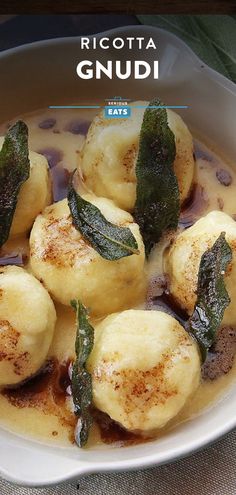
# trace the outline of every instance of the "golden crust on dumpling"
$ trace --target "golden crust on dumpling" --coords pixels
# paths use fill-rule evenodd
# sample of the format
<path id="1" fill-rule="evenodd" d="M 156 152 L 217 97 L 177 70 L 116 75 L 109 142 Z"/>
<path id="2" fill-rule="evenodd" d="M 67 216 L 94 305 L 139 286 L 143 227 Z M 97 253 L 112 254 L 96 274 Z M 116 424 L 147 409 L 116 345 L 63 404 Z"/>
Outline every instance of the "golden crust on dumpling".
<path id="1" fill-rule="evenodd" d="M 158 311 L 130 310 L 110 315 L 97 326 L 95 332 L 95 344 L 87 364 L 88 369 L 92 375 L 93 399 L 95 406 L 130 431 L 136 432 L 146 435 L 151 435 L 178 414 L 188 399 L 194 392 L 198 386 L 200 377 L 200 360 L 197 345 L 175 319 L 168 314 Z"/>
<path id="2" fill-rule="evenodd" d="M 87 195 L 86 199 L 96 205 L 107 219 L 116 225 L 128 227 L 136 238 L 140 253 L 125 257 L 115 261 L 109 261 L 100 256 L 73 225 L 67 201 L 63 200 L 47 208 L 35 221 L 30 238 L 30 260 L 32 271 L 44 284 L 54 299 L 68 306 L 72 299 L 80 299 L 84 305 L 91 309 L 92 313 L 96 315 L 102 315 L 127 307 L 138 300 L 143 296 L 145 285 L 144 263 L 145 259 L 144 248 L 138 225 L 134 221 L 130 214 L 117 208 L 110 200 Z"/>
<path id="3" fill-rule="evenodd" d="M 38 280 L 21 268 L 13 266 L 0 267 L 0 387 L 10 385 L 14 385 L 21 382 L 35 374 L 45 362 L 53 337 L 56 318 L 56 313 L 52 300 L 47 292 Z"/>

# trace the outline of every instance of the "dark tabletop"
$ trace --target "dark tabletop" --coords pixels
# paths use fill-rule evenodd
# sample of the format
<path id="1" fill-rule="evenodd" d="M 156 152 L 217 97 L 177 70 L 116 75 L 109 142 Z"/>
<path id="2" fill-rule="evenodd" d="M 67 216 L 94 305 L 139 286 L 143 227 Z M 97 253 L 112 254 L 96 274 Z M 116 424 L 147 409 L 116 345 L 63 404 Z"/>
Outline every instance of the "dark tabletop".
<path id="1" fill-rule="evenodd" d="M 94 14 L 84 15 L 22 15 L 2 18 L 2 22 L 0 25 L 0 50 L 2 50 L 34 41 L 59 37 L 76 36 L 93 34 L 117 27 L 131 25 L 140 24 L 135 15 L 101 15 L 92 15 Z"/>

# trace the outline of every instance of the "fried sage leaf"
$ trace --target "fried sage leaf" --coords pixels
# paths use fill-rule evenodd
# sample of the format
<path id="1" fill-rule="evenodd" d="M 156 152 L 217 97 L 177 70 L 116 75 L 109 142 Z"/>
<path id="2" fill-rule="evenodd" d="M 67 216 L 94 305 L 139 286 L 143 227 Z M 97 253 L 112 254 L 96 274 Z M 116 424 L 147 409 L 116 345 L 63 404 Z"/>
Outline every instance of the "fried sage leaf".
<path id="1" fill-rule="evenodd" d="M 126 227 L 122 227 L 112 224 L 105 218 L 97 207 L 84 199 L 75 190 L 71 182 L 68 192 L 68 202 L 72 217 L 73 225 L 80 231 L 82 235 L 103 258 L 112 261 L 134 254 L 139 254 L 137 242 L 130 229 Z"/>
<path id="2" fill-rule="evenodd" d="M 92 401 L 92 381 L 90 373 L 86 369 L 86 362 L 92 350 L 94 341 L 94 329 L 89 323 L 86 309 L 80 301 L 72 300 L 71 305 L 76 313 L 77 329 L 75 347 L 76 355 L 76 359 L 73 366 L 72 375 L 72 394 L 74 405 L 74 409 L 75 413 L 79 418 L 75 433 L 75 440 L 79 447 L 83 447 L 87 443 L 90 428 L 92 424 L 92 417 L 90 413 L 90 408 Z"/>
<path id="3" fill-rule="evenodd" d="M 167 118 L 167 112 L 165 108 L 151 108 L 162 106 L 161 102 L 156 99 L 151 102 L 149 106 L 145 111 L 140 134 L 140 139 L 138 156 L 136 166 L 137 185 L 134 215 L 142 233 L 147 255 L 154 244 L 159 241 L 163 233 L 177 228 L 180 209 L 180 204 L 178 184 L 173 165 L 175 159 L 176 151 L 174 133 L 169 129 Z"/>
<path id="4" fill-rule="evenodd" d="M 230 299 L 225 286 L 224 279 L 224 275 L 228 265 L 232 259 L 232 252 L 230 247 L 225 238 L 225 233 L 222 232 L 212 247 L 203 254 L 200 263 L 198 276 L 197 299 L 193 314 L 189 320 L 188 325 L 188 330 L 196 339 L 199 345 L 201 352 L 203 361 L 205 360 L 208 351 L 212 345 L 215 339 L 217 331 L 223 319 L 225 309 L 230 304 Z"/>
<path id="5" fill-rule="evenodd" d="M 30 170 L 30 164 L 28 154 L 28 129 L 26 125 L 23 121 L 17 121 L 7 132 L 0 154 L 0 247 L 7 241 L 17 203 L 18 194 L 23 183 L 29 178 Z"/>

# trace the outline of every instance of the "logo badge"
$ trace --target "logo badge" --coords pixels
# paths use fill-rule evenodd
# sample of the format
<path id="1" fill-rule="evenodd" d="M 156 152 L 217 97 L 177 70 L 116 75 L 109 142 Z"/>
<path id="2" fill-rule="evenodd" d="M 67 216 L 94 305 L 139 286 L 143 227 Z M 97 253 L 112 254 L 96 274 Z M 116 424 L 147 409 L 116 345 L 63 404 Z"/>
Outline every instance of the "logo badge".
<path id="1" fill-rule="evenodd" d="M 107 118 L 111 119 L 118 118 L 129 118 L 131 115 L 131 107 L 128 105 L 129 99 L 125 99 L 119 96 L 115 96 L 115 97 L 110 99 L 106 99 L 106 104 L 104 108 L 104 117 Z"/>

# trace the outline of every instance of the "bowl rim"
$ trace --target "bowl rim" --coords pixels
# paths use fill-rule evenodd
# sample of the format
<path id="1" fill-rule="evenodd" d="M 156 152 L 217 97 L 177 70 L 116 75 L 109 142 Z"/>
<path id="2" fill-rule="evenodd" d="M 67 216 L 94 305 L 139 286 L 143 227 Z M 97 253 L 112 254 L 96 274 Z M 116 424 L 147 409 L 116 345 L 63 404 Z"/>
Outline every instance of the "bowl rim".
<path id="1" fill-rule="evenodd" d="M 216 79 L 226 88 L 236 93 L 236 83 L 235 83 L 205 63 L 181 38 L 169 31 L 161 28 L 146 24 L 141 24 L 139 25 L 131 25 L 123 26 L 88 35 L 86 37 L 90 38 L 95 37 L 100 38 L 118 33 L 129 33 L 130 30 L 147 32 L 147 30 L 151 32 L 152 31 L 166 37 L 167 36 L 171 40 L 183 48 L 192 58 L 195 63 L 199 64 L 202 70 L 206 70 L 211 79 Z M 45 38 L 47 39 L 27 43 L 4 50 L 0 51 L 0 59 L 3 59 L 21 52 L 38 48 L 44 47 L 47 45 L 56 46 L 62 44 L 69 44 L 75 42 L 86 35 L 81 35 L 79 36 L 58 37 L 52 38 Z"/>
<path id="2" fill-rule="evenodd" d="M 78 467 L 72 469 L 65 474 L 49 478 L 47 482 L 32 482 L 16 476 L 0 466 L 0 475 L 7 480 L 19 485 L 39 487 L 48 486 L 69 481 L 84 476 L 95 473 L 125 471 L 148 468 L 157 465 L 161 465 L 174 462 L 196 452 L 213 443 L 228 433 L 236 428 L 236 417 L 232 416 L 231 420 L 228 420 L 226 424 L 220 424 L 216 427 L 198 438 L 194 438 L 187 446 L 180 444 L 174 449 L 163 454 L 158 453 L 158 459 L 155 453 L 138 457 L 138 458 L 115 461 L 93 463 L 89 461 L 79 460 Z M 151 33 L 162 36 L 180 47 L 191 56 L 193 66 L 197 67 L 199 71 L 204 72 L 209 79 L 216 81 L 223 88 L 236 95 L 236 84 L 215 70 L 211 68 L 200 59 L 184 41 L 172 33 L 164 29 L 146 25 L 130 25 L 119 27 L 86 36 L 90 38 L 94 36 L 98 38 L 105 36 L 124 35 L 130 33 L 130 29 L 134 32 L 144 32 L 151 35 Z M 47 39 L 25 44 L 5 50 L 0 53 L 0 62 L 12 55 L 21 54 L 25 52 L 50 46 L 68 45 L 77 42 L 82 36 L 75 36 L 71 37 L 62 37 Z M 33 440 L 23 439 L 28 442 L 36 444 Z"/>
<path id="3" fill-rule="evenodd" d="M 207 447 L 210 447 L 236 429 L 236 422 L 234 419 L 229 427 L 229 423 L 224 427 L 218 435 L 217 431 L 215 435 L 210 434 L 203 439 L 205 440 L 195 441 L 185 449 L 181 448 L 176 449 L 169 454 L 167 454 L 160 459 L 160 454 L 159 456 L 158 463 L 154 454 L 129 460 L 114 462 L 101 462 L 95 464 L 91 462 L 83 461 L 79 460 L 77 468 L 72 469 L 65 474 L 52 476 L 42 483 L 41 481 L 35 481 L 27 480 L 23 477 L 15 476 L 7 470 L 3 470 L 0 465 L 0 477 L 17 486 L 21 486 L 31 488 L 43 488 L 72 482 L 91 475 L 98 474 L 126 472 L 134 472 L 138 470 L 150 469 L 156 467 L 173 464 L 178 461 L 182 460 L 202 451 Z"/>

